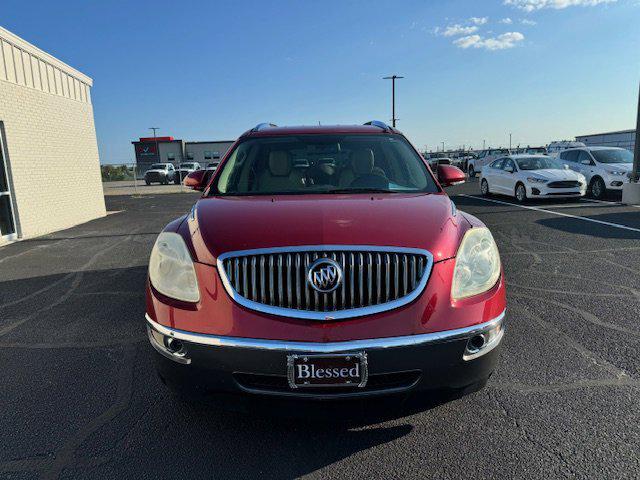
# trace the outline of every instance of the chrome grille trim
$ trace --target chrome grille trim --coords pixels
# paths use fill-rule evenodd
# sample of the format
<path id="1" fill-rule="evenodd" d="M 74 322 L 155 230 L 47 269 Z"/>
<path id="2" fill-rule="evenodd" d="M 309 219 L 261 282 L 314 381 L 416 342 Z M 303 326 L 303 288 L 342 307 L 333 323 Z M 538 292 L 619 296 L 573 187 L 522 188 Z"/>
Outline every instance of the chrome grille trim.
<path id="1" fill-rule="evenodd" d="M 429 279 L 433 264 L 433 256 L 429 251 L 421 249 L 370 245 L 310 245 L 306 246 L 268 248 L 227 252 L 217 258 L 218 271 L 226 291 L 235 302 L 249 309 L 273 315 L 312 320 L 337 320 L 364 316 L 396 309 L 413 301 L 422 293 Z M 339 262 L 344 267 L 344 280 L 340 288 L 330 294 L 321 294 L 311 289 L 306 281 L 306 266 L 323 256 L 323 252 L 328 252 L 326 256 Z M 254 283 L 257 277 L 260 281 L 259 289 Z M 252 271 L 244 270 L 245 265 Z"/>

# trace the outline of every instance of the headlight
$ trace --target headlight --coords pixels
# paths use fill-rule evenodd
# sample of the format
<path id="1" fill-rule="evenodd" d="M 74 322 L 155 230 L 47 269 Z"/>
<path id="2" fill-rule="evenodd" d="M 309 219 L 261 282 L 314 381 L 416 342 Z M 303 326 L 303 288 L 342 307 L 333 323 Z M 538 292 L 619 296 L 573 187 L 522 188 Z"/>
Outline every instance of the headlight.
<path id="1" fill-rule="evenodd" d="M 154 288 L 164 295 L 169 297 L 187 302 L 199 302 L 200 296 L 196 274 L 191 256 L 183 239 L 179 234 L 170 232 L 163 232 L 158 237 L 152 250 L 149 265 L 149 278 Z"/>
<path id="2" fill-rule="evenodd" d="M 626 174 L 628 172 L 621 171 L 617 171 L 613 170 L 612 171 L 608 171 L 606 172 L 612 175 L 621 176 L 622 176 Z"/>
<path id="3" fill-rule="evenodd" d="M 534 183 L 547 183 L 548 181 L 548 180 L 535 177 L 529 177 L 528 176 L 527 181 Z"/>
<path id="4" fill-rule="evenodd" d="M 495 242 L 488 228 L 471 228 L 464 236 L 457 253 L 452 285 L 452 299 L 461 299 L 482 293 L 492 288 L 496 283 L 500 275 L 501 267 L 499 253 Z"/>

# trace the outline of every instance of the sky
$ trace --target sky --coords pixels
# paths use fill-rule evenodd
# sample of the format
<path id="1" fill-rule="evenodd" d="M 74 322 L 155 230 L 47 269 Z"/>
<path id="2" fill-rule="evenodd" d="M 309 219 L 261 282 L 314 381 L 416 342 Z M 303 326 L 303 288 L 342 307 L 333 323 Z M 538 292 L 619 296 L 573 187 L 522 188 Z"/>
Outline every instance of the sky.
<path id="1" fill-rule="evenodd" d="M 470 147 L 508 146 L 511 132 L 513 145 L 539 145 L 584 134 L 634 128 L 640 78 L 640 0 L 534 0 L 280 1 L 59 1 L 1 0 L 0 25 L 95 79 L 92 96 L 101 163 L 127 163 L 136 160 L 131 141 L 151 134 L 149 127 L 160 127 L 158 134 L 194 141 L 234 139 L 257 123 L 270 122 L 280 125 L 355 124 L 375 119 L 391 123 L 391 84 L 384 76 L 395 74 L 405 76 L 395 84 L 397 125 L 419 149 Z"/>

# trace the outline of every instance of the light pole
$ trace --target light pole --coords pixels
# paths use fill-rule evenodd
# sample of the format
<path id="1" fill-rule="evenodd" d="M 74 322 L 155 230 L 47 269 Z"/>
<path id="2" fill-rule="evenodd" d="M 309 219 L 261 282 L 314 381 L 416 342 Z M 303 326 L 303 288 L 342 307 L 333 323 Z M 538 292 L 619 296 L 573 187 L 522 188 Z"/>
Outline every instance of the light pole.
<path id="1" fill-rule="evenodd" d="M 636 125 L 633 167 L 629 183 L 623 185 L 622 203 L 632 205 L 640 205 L 640 93 L 639 93 Z"/>
<path id="2" fill-rule="evenodd" d="M 444 153 L 445 149 L 445 143 L 444 141 L 440 143 L 442 143 L 442 150 Z"/>
<path id="3" fill-rule="evenodd" d="M 633 164 L 633 168 L 631 177 L 630 181 L 635 183 L 639 183 L 640 171 L 640 134 L 639 136 L 640 128 L 640 93 L 639 91 L 638 101 L 637 122 L 635 136 L 634 159 Z"/>
<path id="4" fill-rule="evenodd" d="M 483 140 L 483 150 L 487 149 L 486 148 L 486 140 Z"/>
<path id="5" fill-rule="evenodd" d="M 149 129 L 153 131 L 153 136 L 156 149 L 156 154 L 158 157 L 158 161 L 160 161 L 160 156 L 158 148 L 158 144 L 157 140 L 156 131 L 159 130 L 159 127 L 149 127 Z"/>
<path id="6" fill-rule="evenodd" d="M 395 74 L 391 76 L 383 77 L 383 79 L 391 79 L 392 81 L 392 127 L 396 127 L 395 105 L 395 80 L 405 78 L 401 76 L 397 76 Z"/>

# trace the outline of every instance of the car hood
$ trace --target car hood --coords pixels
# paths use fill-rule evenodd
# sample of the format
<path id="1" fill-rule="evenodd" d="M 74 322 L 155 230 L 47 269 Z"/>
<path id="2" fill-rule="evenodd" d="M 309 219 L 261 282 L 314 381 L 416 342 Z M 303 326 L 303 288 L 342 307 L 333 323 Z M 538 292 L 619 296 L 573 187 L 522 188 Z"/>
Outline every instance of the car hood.
<path id="1" fill-rule="evenodd" d="M 531 170 L 522 172 L 525 176 L 541 178 L 547 180 L 551 181 L 568 180 L 581 180 L 584 176 L 576 172 L 571 170 L 565 169 L 541 169 L 539 170 Z"/>
<path id="2" fill-rule="evenodd" d="M 150 169 L 145 172 L 146 173 L 167 173 L 167 171 L 162 169 Z"/>
<path id="3" fill-rule="evenodd" d="M 369 245 L 428 249 L 437 261 L 454 257 L 463 234 L 470 226 L 463 216 L 452 213 L 455 209 L 447 195 L 441 194 L 382 194 L 330 195 L 295 195 L 236 197 L 207 197 L 198 201 L 187 221 L 192 252 L 196 261 L 213 265 L 220 254 L 233 251 L 275 247 L 313 245 Z"/>
<path id="4" fill-rule="evenodd" d="M 625 172 L 629 172 L 632 171 L 633 165 L 634 164 L 626 163 L 613 163 L 609 164 L 601 164 L 605 170 L 616 170 Z"/>

